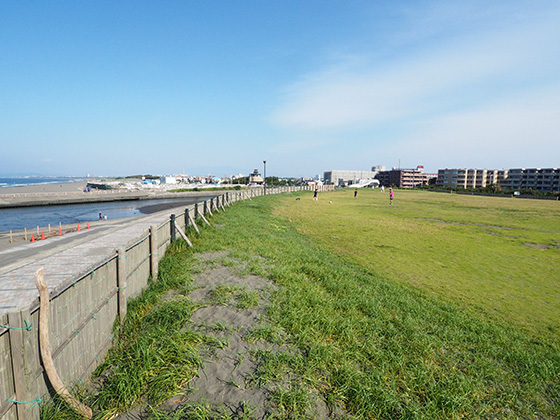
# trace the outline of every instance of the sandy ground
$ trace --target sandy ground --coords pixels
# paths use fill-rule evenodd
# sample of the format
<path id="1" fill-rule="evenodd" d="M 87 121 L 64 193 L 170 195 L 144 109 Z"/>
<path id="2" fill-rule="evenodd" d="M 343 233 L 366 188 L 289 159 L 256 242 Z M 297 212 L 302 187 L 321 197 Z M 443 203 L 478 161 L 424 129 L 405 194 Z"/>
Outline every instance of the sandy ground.
<path id="1" fill-rule="evenodd" d="M 200 273 L 195 276 L 195 282 L 189 298 L 203 306 L 192 314 L 192 329 L 228 343 L 222 348 L 210 348 L 203 353 L 204 365 L 199 371 L 198 376 L 185 387 L 184 391 L 166 401 L 158 408 L 171 416 L 183 413 L 193 404 L 201 404 L 212 409 L 215 418 L 223 418 L 219 415 L 226 413 L 233 418 L 269 419 L 276 418 L 280 413 L 273 399 L 275 391 L 280 387 L 288 389 L 296 383 L 301 381 L 292 374 L 284 374 L 280 380 L 261 384 L 259 380 L 259 360 L 256 354 L 259 350 L 282 353 L 288 353 L 298 351 L 285 344 L 270 343 L 262 339 L 255 341 L 247 340 L 247 334 L 266 323 L 265 311 L 268 304 L 270 295 L 276 288 L 269 279 L 252 275 L 241 275 L 240 272 L 246 263 L 234 260 L 226 252 L 197 255 Z M 321 419 L 337 419 L 345 416 L 341 411 L 331 412 L 319 394 L 313 396 L 306 418 Z M 240 309 L 236 303 L 236 294 L 240 292 L 258 293 L 259 303 L 255 307 Z M 118 420 L 133 420 L 149 418 L 142 406 L 137 408 L 119 416 Z M 224 286 L 234 290 L 227 301 L 216 302 L 212 295 L 216 288 Z"/>
<path id="2" fill-rule="evenodd" d="M 67 193 L 82 192 L 87 185 L 87 181 L 78 181 L 76 182 L 45 184 L 40 184 L 12 187 L 8 187 L 0 188 L 0 195 L 22 194 L 55 193 Z"/>

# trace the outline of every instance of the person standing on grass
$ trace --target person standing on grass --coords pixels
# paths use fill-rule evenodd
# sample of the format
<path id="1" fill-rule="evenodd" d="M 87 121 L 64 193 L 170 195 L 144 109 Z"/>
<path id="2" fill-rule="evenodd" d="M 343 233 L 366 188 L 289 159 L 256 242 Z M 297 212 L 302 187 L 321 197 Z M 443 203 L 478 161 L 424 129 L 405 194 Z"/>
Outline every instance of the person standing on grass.
<path id="1" fill-rule="evenodd" d="M 355 189 L 354 194 L 354 198 L 357 198 L 358 191 L 359 190 Z"/>
<path id="2" fill-rule="evenodd" d="M 314 201 L 318 201 L 318 188 L 315 188 L 313 198 Z"/>
<path id="3" fill-rule="evenodd" d="M 390 205 L 394 204 L 393 203 L 394 193 L 392 188 L 390 188 Z"/>

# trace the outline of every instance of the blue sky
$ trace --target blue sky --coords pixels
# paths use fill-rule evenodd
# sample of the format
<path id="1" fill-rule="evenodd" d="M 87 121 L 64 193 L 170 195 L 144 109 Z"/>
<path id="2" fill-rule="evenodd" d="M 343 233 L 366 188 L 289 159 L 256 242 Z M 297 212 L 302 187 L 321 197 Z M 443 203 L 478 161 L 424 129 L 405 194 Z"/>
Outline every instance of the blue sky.
<path id="1" fill-rule="evenodd" d="M 192 175 L 248 173 L 267 160 L 267 174 L 282 176 L 311 176 L 330 169 L 368 170 L 372 165 L 411 167 L 423 164 L 430 173 L 446 167 L 507 168 L 511 167 L 560 167 L 560 1 L 502 1 L 210 1 L 70 1 L 14 1 L 0 3 L 0 174 L 87 175 L 167 174 L 184 172 Z"/>

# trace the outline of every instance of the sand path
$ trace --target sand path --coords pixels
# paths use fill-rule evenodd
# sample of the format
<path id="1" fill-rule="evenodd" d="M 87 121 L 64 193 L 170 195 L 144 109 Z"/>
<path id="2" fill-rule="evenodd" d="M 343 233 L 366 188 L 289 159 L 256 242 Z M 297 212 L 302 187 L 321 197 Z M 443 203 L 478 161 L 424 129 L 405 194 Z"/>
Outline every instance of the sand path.
<path id="1" fill-rule="evenodd" d="M 158 407 L 172 418 L 189 418 L 195 407 L 202 406 L 209 410 L 216 418 L 253 419 L 283 418 L 274 401 L 274 393 L 280 388 L 287 389 L 300 380 L 292 374 L 284 372 L 273 380 L 261 377 L 259 353 L 265 352 L 289 354 L 298 351 L 285 344 L 279 344 L 280 339 L 272 343 L 265 340 L 252 338 L 250 334 L 266 325 L 266 309 L 275 287 L 271 280 L 259 276 L 242 274 L 246 263 L 231 258 L 228 252 L 197 254 L 199 266 L 189 298 L 202 306 L 192 314 L 192 328 L 221 342 L 224 346 L 209 346 L 203 349 L 204 363 L 195 379 L 188 384 L 182 392 Z M 341 418 L 340 413 L 332 413 L 319 395 L 315 395 L 304 418 L 315 419 Z M 134 420 L 147 418 L 144 409 L 140 407 L 118 417 L 118 420 Z"/>

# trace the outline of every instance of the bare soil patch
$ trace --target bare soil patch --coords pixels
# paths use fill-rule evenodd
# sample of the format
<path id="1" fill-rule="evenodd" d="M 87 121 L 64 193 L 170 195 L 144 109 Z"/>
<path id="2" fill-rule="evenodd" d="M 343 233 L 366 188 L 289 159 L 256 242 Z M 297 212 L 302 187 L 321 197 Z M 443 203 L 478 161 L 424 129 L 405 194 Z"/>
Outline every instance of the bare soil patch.
<path id="1" fill-rule="evenodd" d="M 269 279 L 253 275 L 240 275 L 247 263 L 230 257 L 227 252 L 198 254 L 200 265 L 189 299 L 202 306 L 192 315 L 193 329 L 216 340 L 206 347 L 203 354 L 205 361 L 196 379 L 190 383 L 183 393 L 170 399 L 160 407 L 162 410 L 175 413 L 195 404 L 209 408 L 214 412 L 228 415 L 232 418 L 269 419 L 279 415 L 274 399 L 274 392 L 280 387 L 288 389 L 295 378 L 289 374 L 280 375 L 281 379 L 276 381 L 263 380 L 259 375 L 259 366 L 263 352 L 279 353 L 296 351 L 287 345 L 252 339 L 248 335 L 266 324 L 265 313 L 271 293 L 275 290 L 275 285 Z M 315 395 L 314 402 L 310 403 L 309 418 L 328 418 L 328 408 L 319 396 Z M 247 296 L 253 297 L 248 303 L 243 298 Z"/>
<path id="2" fill-rule="evenodd" d="M 204 362 L 196 377 L 179 393 L 162 404 L 158 409 L 173 418 L 187 419 L 202 409 L 213 414 L 211 418 L 254 419 L 258 420 L 284 418 L 275 401 L 275 393 L 280 389 L 289 390 L 301 381 L 291 372 L 280 372 L 273 380 L 262 377 L 262 365 L 267 355 L 294 354 L 298 351 L 277 339 L 272 342 L 256 338 L 254 332 L 266 327 L 266 309 L 275 287 L 272 281 L 263 277 L 241 274 L 247 266 L 247 262 L 232 258 L 228 252 L 197 254 L 198 265 L 195 269 L 195 279 L 188 298 L 200 307 L 191 316 L 192 325 L 186 326 L 210 338 L 201 350 Z M 308 390 L 310 403 L 304 418 L 313 419 L 342 418 L 343 414 L 340 409 L 335 413 L 330 412 L 327 405 L 316 391 Z M 120 420 L 147 419 L 151 417 L 144 408 L 139 407 L 118 417 Z"/>

